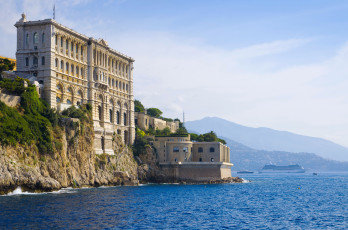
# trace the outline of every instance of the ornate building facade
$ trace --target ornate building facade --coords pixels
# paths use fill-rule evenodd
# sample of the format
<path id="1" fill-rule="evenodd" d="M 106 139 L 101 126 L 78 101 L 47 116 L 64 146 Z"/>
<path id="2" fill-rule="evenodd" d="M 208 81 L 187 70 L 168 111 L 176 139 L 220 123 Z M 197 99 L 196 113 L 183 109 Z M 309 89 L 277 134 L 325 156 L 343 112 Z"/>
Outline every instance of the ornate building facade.
<path id="1" fill-rule="evenodd" d="M 112 145 L 113 133 L 120 135 L 126 144 L 132 144 L 135 137 L 134 114 L 133 75 L 133 59 L 110 48 L 105 40 L 88 37 L 64 26 L 51 19 L 35 21 L 27 21 L 24 13 L 21 18 L 15 25 L 17 29 L 17 74 L 40 83 L 40 96 L 44 99 L 54 108 L 60 111 L 72 105 L 77 106 L 84 103 L 92 104 L 95 135 L 95 150 L 97 154 L 104 153 L 113 154 Z"/>

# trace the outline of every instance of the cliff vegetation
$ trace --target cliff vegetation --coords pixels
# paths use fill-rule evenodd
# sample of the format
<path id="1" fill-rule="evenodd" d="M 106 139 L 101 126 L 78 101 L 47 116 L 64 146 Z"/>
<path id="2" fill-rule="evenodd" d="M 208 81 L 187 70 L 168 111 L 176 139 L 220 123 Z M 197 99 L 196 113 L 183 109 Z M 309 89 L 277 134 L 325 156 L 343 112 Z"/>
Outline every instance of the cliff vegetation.
<path id="1" fill-rule="evenodd" d="M 0 79 L 0 87 L 5 88 L 8 93 L 18 93 L 21 98 L 21 103 L 15 108 L 9 107 L 0 101 L 0 195 L 9 192 L 20 186 L 25 190 L 36 191 L 50 191 L 59 189 L 63 187 L 69 187 L 110 185 L 137 184 L 137 165 L 134 160 L 132 150 L 123 144 L 119 136 L 115 134 L 114 141 L 115 155 L 95 155 L 94 150 L 94 134 L 92 116 L 90 103 L 77 108 L 73 106 L 59 114 L 44 101 L 39 98 L 35 86 L 29 84 L 23 91 L 24 79 L 18 78 L 14 81 Z"/>

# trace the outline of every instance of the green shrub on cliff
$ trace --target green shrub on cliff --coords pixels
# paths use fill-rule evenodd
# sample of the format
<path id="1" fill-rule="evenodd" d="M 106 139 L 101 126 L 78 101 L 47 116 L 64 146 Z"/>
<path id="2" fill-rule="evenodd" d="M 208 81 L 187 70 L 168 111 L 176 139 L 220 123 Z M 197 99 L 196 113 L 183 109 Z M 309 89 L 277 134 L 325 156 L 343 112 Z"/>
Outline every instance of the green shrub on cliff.
<path id="1" fill-rule="evenodd" d="M 34 138 L 34 137 L 28 123 L 19 113 L 16 109 L 9 107 L 0 101 L 0 143 L 4 145 L 11 145 L 15 146 L 17 142 L 21 144 L 30 143 Z"/>
<path id="2" fill-rule="evenodd" d="M 81 122 L 83 121 L 87 121 L 88 119 L 87 113 L 91 113 L 91 105 L 89 104 L 84 104 L 86 105 L 82 105 L 78 108 L 74 106 L 72 106 L 66 109 L 62 112 L 62 115 L 72 118 L 78 118 Z"/>
<path id="3" fill-rule="evenodd" d="M 25 90 L 24 83 L 25 81 L 28 82 L 28 80 L 18 77 L 15 77 L 17 78 L 13 81 L 9 79 L 1 79 L 0 84 L 0 88 L 6 89 L 8 93 L 13 93 L 18 95 L 22 94 Z"/>
<path id="4" fill-rule="evenodd" d="M 145 132 L 138 128 L 136 128 L 136 137 L 134 143 L 132 147 L 133 153 L 135 156 L 139 156 L 139 155 L 144 153 L 146 152 L 146 148 L 149 144 L 149 143 L 146 138 Z"/>
<path id="5" fill-rule="evenodd" d="M 24 144 L 28 144 L 35 143 L 41 153 L 50 153 L 54 151 L 54 149 L 59 150 L 63 148 L 55 138 L 59 139 L 59 135 L 56 131 L 59 131 L 58 122 L 62 116 L 54 109 L 51 108 L 44 100 L 40 99 L 35 86 L 30 84 L 21 94 L 21 106 L 17 109 L 9 107 L 0 101 L 0 144 L 5 145 L 11 145 L 15 146 L 17 143 Z M 89 121 L 87 113 L 91 114 L 91 105 L 87 104 L 82 106 L 79 108 L 72 107 L 65 111 L 65 116 L 74 118 L 78 118 L 82 121 Z M 19 92 L 18 81 L 23 83 L 24 79 L 18 78 L 13 81 L 6 79 L 0 79 L 0 85 L 6 85 L 7 89 L 12 89 Z M 53 129 L 57 130 L 53 133 Z"/>

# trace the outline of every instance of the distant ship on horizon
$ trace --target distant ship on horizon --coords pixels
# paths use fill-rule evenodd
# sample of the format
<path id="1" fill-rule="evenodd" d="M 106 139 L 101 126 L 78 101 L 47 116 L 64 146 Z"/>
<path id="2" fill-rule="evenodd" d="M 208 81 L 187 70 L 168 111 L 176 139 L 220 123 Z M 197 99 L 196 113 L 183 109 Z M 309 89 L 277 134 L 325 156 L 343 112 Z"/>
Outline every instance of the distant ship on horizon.
<path id="1" fill-rule="evenodd" d="M 303 173 L 306 171 L 303 167 L 298 164 L 292 165 L 283 166 L 279 166 L 272 164 L 266 164 L 260 171 L 259 169 L 259 173 Z"/>

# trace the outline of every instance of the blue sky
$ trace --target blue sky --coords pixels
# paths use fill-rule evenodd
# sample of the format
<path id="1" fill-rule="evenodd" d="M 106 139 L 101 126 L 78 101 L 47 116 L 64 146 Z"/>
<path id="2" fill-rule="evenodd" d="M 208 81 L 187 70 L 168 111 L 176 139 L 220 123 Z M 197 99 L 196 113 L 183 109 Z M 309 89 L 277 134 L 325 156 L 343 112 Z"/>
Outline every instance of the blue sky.
<path id="1" fill-rule="evenodd" d="M 56 20 L 61 23 L 86 35 L 106 39 L 111 47 L 135 58 L 134 87 L 135 97 L 139 99 L 148 107 L 158 107 L 164 111 L 164 115 L 170 117 L 181 117 L 184 110 L 187 120 L 194 120 L 209 116 L 217 116 L 244 125 L 255 127 L 267 127 L 312 136 L 323 137 L 348 147 L 348 29 L 348 1 L 284 1 L 221 1 L 198 1 L 107 0 L 103 1 L 83 0 L 18 0 L 12 1 L 0 0 L 0 55 L 15 57 L 15 48 L 16 31 L 14 25 L 22 12 L 26 12 L 28 20 L 36 20 L 52 17 L 53 4 L 56 3 Z"/>

